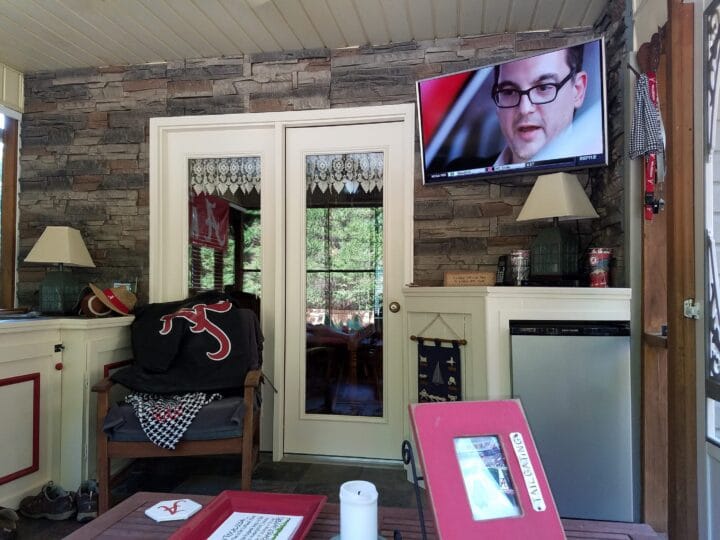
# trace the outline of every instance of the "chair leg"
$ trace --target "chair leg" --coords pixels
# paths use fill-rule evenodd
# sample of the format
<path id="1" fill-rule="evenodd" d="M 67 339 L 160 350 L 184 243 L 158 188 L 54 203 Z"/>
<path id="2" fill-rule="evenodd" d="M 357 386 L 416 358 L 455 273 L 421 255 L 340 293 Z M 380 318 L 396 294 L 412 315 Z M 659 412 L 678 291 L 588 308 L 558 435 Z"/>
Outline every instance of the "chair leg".
<path id="1" fill-rule="evenodd" d="M 241 489 L 246 491 L 250 491 L 251 489 L 252 472 L 253 468 L 252 463 L 252 446 L 247 450 L 244 449 L 242 454 L 241 461 Z M 243 441 L 243 445 L 245 448 L 245 444 Z"/>
<path id="2" fill-rule="evenodd" d="M 256 414 L 256 424 L 254 433 L 253 438 L 254 441 L 253 446 L 253 468 L 258 465 L 259 460 L 260 436 L 260 416 Z"/>
<path id="3" fill-rule="evenodd" d="M 243 421 L 243 432 L 241 446 L 241 490 L 251 491 L 251 483 L 252 479 L 254 446 L 259 426 L 259 414 L 256 414 L 255 407 L 255 391 L 253 387 L 246 386 L 244 394 L 245 410 Z"/>
<path id="4" fill-rule="evenodd" d="M 253 468 L 254 443 L 255 427 L 256 420 L 255 415 L 251 413 L 249 418 L 246 414 L 246 423 L 249 419 L 249 428 L 244 428 L 242 444 L 241 467 L 241 490 L 251 490 L 251 484 Z"/>

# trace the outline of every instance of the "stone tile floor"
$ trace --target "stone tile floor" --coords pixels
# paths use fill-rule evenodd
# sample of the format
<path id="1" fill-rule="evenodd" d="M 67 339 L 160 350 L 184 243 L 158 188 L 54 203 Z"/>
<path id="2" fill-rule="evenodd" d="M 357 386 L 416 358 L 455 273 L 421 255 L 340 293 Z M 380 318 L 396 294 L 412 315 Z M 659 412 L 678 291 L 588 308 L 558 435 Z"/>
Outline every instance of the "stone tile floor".
<path id="1" fill-rule="evenodd" d="M 375 483 L 379 493 L 379 504 L 384 506 L 415 507 L 415 494 L 411 483 L 406 480 L 405 470 L 399 465 L 389 465 L 281 462 L 272 462 L 269 454 L 261 454 L 260 462 L 253 473 L 252 489 L 256 491 L 295 493 L 323 494 L 328 496 L 328 502 L 338 502 L 339 487 L 344 481 L 361 479 Z M 134 461 L 123 481 L 113 490 L 113 498 L 116 503 L 138 491 L 163 491 L 178 493 L 213 495 L 227 489 L 240 489 L 240 460 L 230 455 L 210 458 L 143 459 Z M 18 529 L 18 540 L 33 539 L 52 540 L 62 538 L 82 526 L 73 519 L 61 521 L 52 521 L 45 519 L 30 519 L 22 517 Z M 66 489 L 77 489 L 77 486 L 62 486 Z"/>

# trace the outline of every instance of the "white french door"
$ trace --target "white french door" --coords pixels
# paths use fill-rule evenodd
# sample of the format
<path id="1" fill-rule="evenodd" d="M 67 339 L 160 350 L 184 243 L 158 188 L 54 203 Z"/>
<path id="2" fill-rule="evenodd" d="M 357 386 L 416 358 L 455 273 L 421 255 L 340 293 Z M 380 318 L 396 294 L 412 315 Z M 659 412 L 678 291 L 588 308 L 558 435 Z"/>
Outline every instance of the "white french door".
<path id="1" fill-rule="evenodd" d="M 289 127 L 286 131 L 286 276 L 284 453 L 388 459 L 399 459 L 403 433 L 403 397 L 401 317 L 386 307 L 400 300 L 405 268 L 406 210 L 407 171 L 413 164 L 405 162 L 404 125 L 400 122 L 381 123 L 311 127 Z"/>
<path id="2" fill-rule="evenodd" d="M 401 315 L 384 308 L 392 302 L 400 302 L 401 286 L 411 279 L 414 107 L 410 104 L 379 107 L 163 118 L 150 120 L 150 302 L 172 301 L 188 296 L 189 240 L 188 204 L 192 178 L 191 166 L 201 159 L 217 164 L 208 174 L 210 183 L 233 192 L 247 186 L 236 167 L 245 162 L 259 163 L 259 182 L 250 192 L 261 196 L 261 254 L 262 328 L 265 336 L 263 372 L 278 387 L 278 395 L 266 388 L 263 401 L 261 449 L 272 449 L 275 460 L 287 453 L 399 459 L 403 431 L 407 432 L 403 399 Z M 338 154 L 345 165 L 358 168 L 343 180 L 335 174 L 332 188 L 321 168 L 331 154 Z M 310 379 L 306 385 L 307 323 L 314 325 Z M 306 259 L 306 205 L 310 201 L 311 232 L 317 233 L 311 239 L 309 274 Z M 312 189 L 308 191 L 306 156 L 316 165 Z M 312 277 L 310 303 L 305 295 Z"/>

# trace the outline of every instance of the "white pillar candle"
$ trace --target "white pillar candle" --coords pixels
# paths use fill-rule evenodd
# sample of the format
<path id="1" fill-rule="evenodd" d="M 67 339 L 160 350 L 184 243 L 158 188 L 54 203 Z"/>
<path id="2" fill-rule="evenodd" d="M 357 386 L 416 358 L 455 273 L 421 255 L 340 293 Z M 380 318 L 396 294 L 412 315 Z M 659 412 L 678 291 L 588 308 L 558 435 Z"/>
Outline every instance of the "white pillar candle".
<path id="1" fill-rule="evenodd" d="M 375 486 L 371 482 L 357 480 L 343 483 L 340 488 L 339 496 L 340 502 L 340 540 L 377 540 L 378 536 L 377 511 L 377 504 L 378 494 Z"/>

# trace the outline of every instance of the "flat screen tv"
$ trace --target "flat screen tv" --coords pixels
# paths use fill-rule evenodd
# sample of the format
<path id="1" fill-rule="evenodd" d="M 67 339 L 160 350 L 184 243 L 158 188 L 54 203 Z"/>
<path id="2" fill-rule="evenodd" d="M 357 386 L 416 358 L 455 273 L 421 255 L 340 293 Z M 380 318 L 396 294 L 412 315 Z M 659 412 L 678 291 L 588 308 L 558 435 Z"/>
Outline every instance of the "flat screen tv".
<path id="1" fill-rule="evenodd" d="M 607 140 L 604 41 L 599 38 L 587 42 L 469 70 L 417 81 L 417 92 L 423 176 L 425 184 L 455 181 L 486 180 L 508 175 L 544 174 L 551 172 L 607 165 Z"/>

